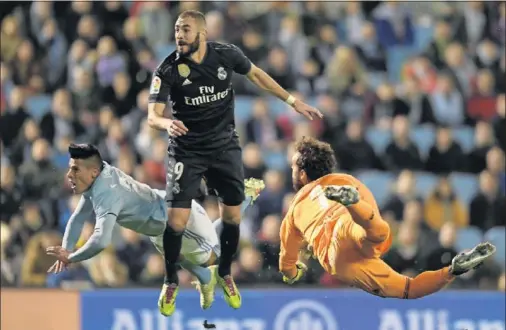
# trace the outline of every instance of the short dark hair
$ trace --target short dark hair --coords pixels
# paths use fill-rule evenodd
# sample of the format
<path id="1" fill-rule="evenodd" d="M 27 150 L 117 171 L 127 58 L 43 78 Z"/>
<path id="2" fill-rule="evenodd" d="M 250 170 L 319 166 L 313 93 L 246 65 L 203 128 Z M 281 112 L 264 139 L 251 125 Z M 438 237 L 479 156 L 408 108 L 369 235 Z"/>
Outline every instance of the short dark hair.
<path id="1" fill-rule="evenodd" d="M 333 149 L 329 144 L 310 137 L 304 137 L 296 143 L 295 148 L 296 152 L 300 153 L 300 157 L 298 158 L 296 163 L 300 170 L 304 170 L 309 179 L 313 181 L 333 172 L 337 169 L 337 161 Z"/>
<path id="2" fill-rule="evenodd" d="M 183 11 L 179 16 L 179 18 L 185 18 L 189 17 L 194 19 L 199 23 L 204 25 L 205 27 L 206 23 L 206 19 L 205 16 L 202 12 L 195 10 L 185 10 L 187 11 Z"/>
<path id="3" fill-rule="evenodd" d="M 82 159 L 87 160 L 85 159 L 95 158 L 98 166 L 101 166 L 102 162 L 102 158 L 98 149 L 94 145 L 90 144 L 77 144 L 71 143 L 68 148 L 68 153 L 69 151 L 70 158 L 77 159 Z"/>

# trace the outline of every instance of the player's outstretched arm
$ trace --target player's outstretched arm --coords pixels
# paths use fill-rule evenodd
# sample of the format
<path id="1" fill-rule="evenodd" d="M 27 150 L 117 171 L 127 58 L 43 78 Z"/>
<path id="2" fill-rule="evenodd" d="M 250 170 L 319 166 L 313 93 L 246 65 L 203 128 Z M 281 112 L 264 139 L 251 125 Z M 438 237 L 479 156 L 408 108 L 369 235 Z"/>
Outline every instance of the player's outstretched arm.
<path id="1" fill-rule="evenodd" d="M 318 110 L 299 100 L 298 100 L 289 93 L 282 87 L 269 75 L 264 71 L 253 64 L 252 64 L 250 70 L 247 75 L 248 79 L 260 88 L 268 92 L 293 107 L 295 111 L 303 115 L 310 120 L 317 118 L 323 118 L 323 114 Z"/>
<path id="2" fill-rule="evenodd" d="M 285 278 L 290 279 L 300 278 L 299 273 L 298 258 L 299 260 L 299 252 L 304 245 L 303 237 L 299 230 L 295 227 L 292 216 L 289 210 L 282 223 L 280 230 L 280 247 L 279 270 Z"/>
<path id="3" fill-rule="evenodd" d="M 111 242 L 113 231 L 117 216 L 111 213 L 109 213 L 101 217 L 97 218 L 95 226 L 94 232 L 88 240 L 83 246 L 73 253 L 68 256 L 68 260 L 72 263 L 79 262 L 92 258 L 106 248 Z"/>
<path id="4" fill-rule="evenodd" d="M 70 218 L 66 226 L 66 227 L 62 242 L 62 247 L 70 252 L 74 249 L 81 234 L 82 229 L 86 220 L 90 220 L 94 215 L 92 202 L 82 196 L 81 197 L 77 206 Z"/>

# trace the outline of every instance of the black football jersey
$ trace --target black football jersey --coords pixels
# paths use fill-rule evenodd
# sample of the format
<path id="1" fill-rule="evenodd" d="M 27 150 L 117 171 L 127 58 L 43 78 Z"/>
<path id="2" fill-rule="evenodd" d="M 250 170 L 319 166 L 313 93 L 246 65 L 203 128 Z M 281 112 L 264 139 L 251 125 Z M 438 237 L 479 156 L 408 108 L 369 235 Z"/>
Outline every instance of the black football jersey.
<path id="1" fill-rule="evenodd" d="M 234 108 L 234 93 L 230 78 L 234 72 L 244 75 L 250 71 L 252 64 L 239 48 L 231 44 L 212 42 L 207 42 L 207 51 L 201 64 L 194 62 L 190 57 L 182 57 L 176 52 L 171 54 L 158 66 L 153 75 L 150 91 L 150 102 L 163 103 L 170 102 L 174 118 L 183 122 L 189 131 L 185 136 L 170 138 L 170 146 L 183 153 L 209 153 L 224 146 L 237 136 L 235 129 Z"/>

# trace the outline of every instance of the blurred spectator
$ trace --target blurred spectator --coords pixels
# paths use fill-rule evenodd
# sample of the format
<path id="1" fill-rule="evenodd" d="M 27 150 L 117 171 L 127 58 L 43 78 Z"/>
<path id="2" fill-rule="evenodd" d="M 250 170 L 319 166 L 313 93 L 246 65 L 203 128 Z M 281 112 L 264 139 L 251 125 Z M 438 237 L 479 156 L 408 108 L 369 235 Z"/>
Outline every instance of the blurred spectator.
<path id="1" fill-rule="evenodd" d="M 246 143 L 257 143 L 262 149 L 275 150 L 279 150 L 282 146 L 281 142 L 283 139 L 283 133 L 278 123 L 270 116 L 268 104 L 264 99 L 258 98 L 253 104 L 253 109 L 252 116 L 246 123 Z"/>
<path id="2" fill-rule="evenodd" d="M 448 178 L 449 177 L 441 177 L 438 182 L 436 187 L 426 200 L 425 209 L 425 219 L 430 228 L 435 231 L 440 231 L 441 227 L 447 222 L 451 222 L 458 228 L 468 227 L 469 223 L 469 218 L 466 208 L 456 194 Z"/>
<path id="3" fill-rule="evenodd" d="M 402 170 L 399 174 L 392 193 L 391 193 L 382 209 L 382 213 L 393 213 L 395 220 L 399 221 L 402 219 L 406 203 L 412 200 L 421 199 L 417 194 L 415 189 L 416 179 L 415 175 L 412 171 L 406 170 Z"/>
<path id="4" fill-rule="evenodd" d="M 498 183 L 492 174 L 484 170 L 479 177 L 479 191 L 470 204 L 470 225 L 477 227 L 485 231 L 495 226 L 506 226 L 506 203 L 504 197 L 500 192 Z"/>
<path id="5" fill-rule="evenodd" d="M 452 29 L 450 24 L 445 20 L 439 20 L 435 25 L 433 39 L 429 45 L 427 52 L 427 56 L 431 61 L 438 69 L 444 68 L 445 60 L 445 53 L 448 46 L 452 40 Z"/>
<path id="6" fill-rule="evenodd" d="M 2 221 L 0 224 L 0 254 L 1 276 L 1 280 L 2 286 L 12 286 L 15 284 L 16 276 L 15 270 L 13 268 L 11 263 L 8 259 L 6 253 L 6 248 L 11 238 L 12 233 L 10 227 Z M 4 218 L 0 218 L 1 221 Z"/>
<path id="7" fill-rule="evenodd" d="M 75 116 L 75 114 L 72 109 L 72 102 L 71 95 L 68 90 L 60 89 L 53 94 L 52 107 L 52 111 L 45 114 L 42 118 L 40 124 L 41 131 L 41 136 L 52 143 L 59 141 L 63 137 L 75 134 L 77 136 L 78 136 L 86 132 L 84 128 Z"/>
<path id="8" fill-rule="evenodd" d="M 441 74 L 438 78 L 438 83 L 436 88 L 432 94 L 431 92 L 430 99 L 437 124 L 455 126 L 463 125 L 465 122 L 466 116 L 464 100 L 461 93 L 457 89 L 451 76 L 446 74 Z"/>
<path id="9" fill-rule="evenodd" d="M 166 43 L 170 40 L 175 22 L 172 19 L 163 1 L 149 1 L 141 4 L 141 8 L 138 14 L 138 16 L 142 24 L 144 34 L 150 47 L 155 48 Z"/>
<path id="10" fill-rule="evenodd" d="M 467 110 L 468 114 L 472 119 L 487 120 L 491 119 L 495 113 L 496 94 L 494 76 L 489 70 L 480 70 L 476 78 L 476 91 L 468 101 L 467 106 Z"/>
<path id="11" fill-rule="evenodd" d="M 345 8 L 344 17 L 344 21 L 345 31 L 348 37 L 348 41 L 354 44 L 361 42 L 363 37 L 362 31 L 362 27 L 366 20 L 366 16 L 362 10 L 361 3 L 358 1 L 351 1 L 346 3 Z"/>
<path id="12" fill-rule="evenodd" d="M 279 233 L 281 224 L 281 220 L 279 216 L 273 215 L 268 215 L 262 220 L 262 224 L 259 233 L 259 242 L 257 243 L 257 247 L 259 251 L 262 255 L 264 259 L 263 264 L 264 269 L 269 271 L 273 274 L 277 273 L 280 248 L 280 240 Z"/>
<path id="13" fill-rule="evenodd" d="M 309 55 L 309 47 L 308 42 L 302 32 L 299 18 L 296 16 L 287 15 L 281 22 L 281 28 L 279 31 L 279 44 L 286 50 L 287 58 L 291 71 L 297 74 L 302 73 L 302 66 L 301 64 L 305 62 Z"/>
<path id="14" fill-rule="evenodd" d="M 425 170 L 433 173 L 446 174 L 455 171 L 462 171 L 466 169 L 466 159 L 461 147 L 453 138 L 452 133 L 452 129 L 446 126 L 441 126 L 437 128 L 435 143 L 431 148 L 425 166 Z"/>
<path id="15" fill-rule="evenodd" d="M 372 146 L 364 139 L 364 128 L 361 122 L 357 120 L 352 121 L 348 122 L 346 129 L 346 133 L 344 137 L 334 142 L 333 147 L 336 153 L 336 156 L 341 169 L 346 171 L 377 168 L 379 164 Z"/>
<path id="16" fill-rule="evenodd" d="M 345 46 L 340 46 L 336 48 L 334 55 L 328 64 L 326 74 L 329 81 L 329 88 L 332 93 L 337 96 L 343 96 L 349 94 L 353 94 L 359 96 L 364 94 L 367 83 L 365 67 L 363 67 L 352 48 L 349 48 Z"/>
<path id="17" fill-rule="evenodd" d="M 341 138 L 344 133 L 346 124 L 345 119 L 341 111 L 340 106 L 336 99 L 329 95 L 323 94 L 318 97 L 317 107 L 324 115 L 325 119 L 323 122 L 322 133 L 320 138 L 330 144 L 333 144 Z"/>
<path id="18" fill-rule="evenodd" d="M 45 284 L 46 280 L 47 272 L 54 262 L 54 257 L 47 255 L 45 251 L 47 247 L 58 245 L 62 238 L 60 234 L 55 232 L 39 232 L 30 238 L 26 247 L 25 256 L 23 262 L 20 280 L 20 284 L 27 287 L 34 286 L 41 286 Z"/>
<path id="19" fill-rule="evenodd" d="M 457 251 L 455 250 L 454 246 L 456 239 L 457 234 L 456 227 L 451 222 L 446 222 L 441 228 L 439 232 L 439 238 L 437 246 L 426 256 L 425 260 L 425 264 L 423 267 L 423 269 L 435 271 L 451 264 L 453 258 L 457 255 Z"/>
<path id="20" fill-rule="evenodd" d="M 33 143 L 31 150 L 31 160 L 26 160 L 21 167 L 19 173 L 20 179 L 23 185 L 25 199 L 41 200 L 45 198 L 56 198 L 59 196 L 61 184 L 63 183 L 63 173 L 55 170 L 55 166 L 52 164 L 50 156 L 50 147 L 47 141 L 43 139 L 36 139 Z"/>
<path id="21" fill-rule="evenodd" d="M 17 53 L 18 48 L 23 41 L 20 35 L 19 30 L 19 23 L 15 16 L 7 16 L 2 20 L 1 31 L 1 61 L 11 62 L 15 57 Z"/>
<path id="22" fill-rule="evenodd" d="M 408 112 L 409 114 L 408 116 L 412 125 L 425 124 L 431 124 L 435 123 L 435 119 L 431 103 L 427 95 L 423 92 L 418 83 L 416 79 L 412 78 L 407 78 L 403 83 L 400 94 L 401 98 L 406 103 L 409 108 Z"/>
<path id="23" fill-rule="evenodd" d="M 35 75 L 39 75 L 43 74 L 43 69 L 39 59 L 35 56 L 33 43 L 27 39 L 20 44 L 15 57 L 10 65 L 14 68 L 12 76 L 13 82 L 17 85 L 22 85 L 24 86 L 29 85 L 31 76 L 32 77 Z"/>
<path id="24" fill-rule="evenodd" d="M 120 118 L 127 114 L 131 112 L 132 105 L 136 103 L 137 92 L 133 86 L 130 77 L 124 72 L 119 72 L 114 75 L 112 85 L 104 89 L 104 95 L 102 99 L 113 108 L 115 115 Z"/>
<path id="25" fill-rule="evenodd" d="M 377 28 L 380 43 L 385 47 L 398 46 L 411 46 L 414 42 L 414 31 L 412 19 L 407 7 L 400 2 L 385 2 L 378 5 L 374 10 L 372 14 Z"/>
<path id="26" fill-rule="evenodd" d="M 79 18 L 77 28 L 78 38 L 84 40 L 90 48 L 96 48 L 100 37 L 99 25 L 95 17 L 88 15 L 84 15 Z M 80 1 L 74 1 L 74 3 L 87 3 Z M 70 39 L 75 41 L 75 38 Z"/>
<path id="27" fill-rule="evenodd" d="M 372 107 L 372 122 L 379 128 L 387 130 L 391 128 L 393 118 L 397 116 L 409 116 L 409 108 L 407 104 L 402 100 L 396 97 L 395 95 L 393 86 L 386 84 L 381 84 L 376 91 L 377 101 Z"/>
<path id="28" fill-rule="evenodd" d="M 244 146 L 243 150 L 243 154 L 244 172 L 246 178 L 250 178 L 250 177 L 259 179 L 263 178 L 265 172 L 266 172 L 267 168 L 263 162 L 262 155 L 260 147 L 257 144 L 251 143 Z"/>
<path id="29" fill-rule="evenodd" d="M 283 195 L 285 192 L 285 184 L 283 175 L 279 172 L 274 170 L 268 170 L 264 176 L 265 184 L 265 188 L 262 193 L 258 198 L 255 203 L 258 210 L 257 221 L 255 221 L 254 229 L 257 231 L 261 225 L 260 221 L 266 216 L 270 214 L 278 214 L 281 212 L 283 204 Z"/>
<path id="30" fill-rule="evenodd" d="M 122 27 L 124 22 L 128 17 L 128 11 L 123 5 L 121 1 L 111 0 L 107 0 L 101 3 L 99 9 L 98 7 L 99 16 L 103 22 L 108 22 L 103 27 L 103 34 L 112 36 L 117 41 L 121 40 L 122 36 Z"/>
<path id="31" fill-rule="evenodd" d="M 211 11 L 206 14 L 206 21 L 207 31 L 208 35 L 207 36 L 208 40 L 220 42 L 224 42 L 224 21 L 222 13 L 218 11 Z"/>
<path id="32" fill-rule="evenodd" d="M 127 64 L 123 55 L 118 51 L 116 43 L 112 37 L 105 36 L 99 39 L 97 48 L 98 54 L 98 59 L 96 68 L 96 72 L 100 86 L 103 87 L 108 87 L 112 85 L 117 73 L 126 72 Z"/>
<path id="33" fill-rule="evenodd" d="M 326 66 L 332 57 L 335 49 L 338 45 L 338 36 L 335 28 L 330 24 L 326 24 L 319 28 L 318 38 L 318 42 L 311 46 L 310 57 L 317 63 L 318 67 L 318 71 L 319 75 L 323 74 Z"/>
<path id="34" fill-rule="evenodd" d="M 384 260 L 397 272 L 407 275 L 416 275 L 420 269 L 421 265 L 417 265 L 418 261 L 421 257 L 420 246 L 421 242 L 419 236 L 419 229 L 416 227 L 406 223 L 402 223 L 397 234 L 397 242 L 384 257 Z"/>
<path id="35" fill-rule="evenodd" d="M 0 220 L 8 223 L 12 216 L 18 212 L 23 200 L 23 196 L 21 188 L 16 183 L 16 175 L 15 171 L 13 167 L 3 163 L 2 162 L 0 170 Z"/>
<path id="36" fill-rule="evenodd" d="M 63 33 L 59 30 L 56 19 L 47 19 L 43 24 L 42 29 L 37 36 L 39 43 L 45 51 L 46 55 L 44 59 L 47 81 L 49 87 L 48 90 L 52 91 L 64 83 L 64 76 L 66 63 L 65 59 L 68 51 L 68 44 Z"/>
<path id="37" fill-rule="evenodd" d="M 503 195 L 506 194 L 506 176 L 505 163 L 506 165 L 505 157 L 505 153 L 498 147 L 493 147 L 487 152 L 486 158 L 487 170 L 494 176 L 495 180 L 500 183 L 500 189 Z"/>
<path id="38" fill-rule="evenodd" d="M 447 46 L 445 53 L 445 58 L 446 70 L 453 79 L 453 83 L 464 97 L 468 97 L 472 92 L 472 80 L 476 73 L 476 68 L 471 59 L 466 56 L 463 46 L 460 44 L 455 42 Z"/>
<path id="39" fill-rule="evenodd" d="M 163 281 L 165 269 L 163 257 L 156 252 L 148 254 L 145 265 L 142 270 L 139 281 L 142 285 L 151 286 L 157 286 Z"/>
<path id="40" fill-rule="evenodd" d="M 5 147 L 8 148 L 12 146 L 17 136 L 21 130 L 25 123 L 28 118 L 30 117 L 25 107 L 25 95 L 21 87 L 15 87 L 12 91 L 10 95 L 10 99 L 7 111 L 1 115 L 2 120 L 0 120 L 0 135 Z"/>
<path id="41" fill-rule="evenodd" d="M 496 102 L 496 106 L 495 106 L 497 113 L 493 121 L 493 125 L 495 137 L 499 145 L 504 152 L 506 152 L 506 128 L 505 130 L 506 124 L 506 98 L 504 92 L 497 97 Z"/>
<path id="42" fill-rule="evenodd" d="M 481 121 L 476 124 L 475 128 L 475 132 L 474 147 L 468 156 L 468 170 L 473 173 L 479 173 L 486 168 L 486 155 L 490 148 L 494 146 L 495 141 L 492 129 L 489 123 Z"/>
<path id="43" fill-rule="evenodd" d="M 123 287 L 128 283 L 129 273 L 127 266 L 122 263 L 115 255 L 113 251 L 109 250 L 106 250 L 101 253 L 92 259 L 89 269 L 90 274 L 93 281 L 97 286 L 116 288 Z"/>
<path id="44" fill-rule="evenodd" d="M 266 72 L 284 88 L 290 90 L 295 87 L 295 77 L 291 70 L 288 60 L 288 56 L 286 52 L 282 47 L 276 47 L 271 49 L 268 56 L 267 63 L 265 69 Z"/>
<path id="45" fill-rule="evenodd" d="M 387 147 L 383 158 L 385 168 L 390 171 L 397 171 L 405 169 L 418 170 L 423 167 L 422 161 L 417 147 L 410 138 L 410 124 L 408 118 L 404 116 L 396 116 L 392 122 L 392 142 Z"/>
<path id="46" fill-rule="evenodd" d="M 368 22 L 361 27 L 362 35 L 361 39 L 355 46 L 357 54 L 368 70 L 373 72 L 377 72 L 384 73 L 387 71 L 386 64 L 386 55 L 384 47 L 379 43 L 376 33 L 374 23 Z"/>
<path id="47" fill-rule="evenodd" d="M 402 76 L 406 79 L 414 79 L 418 83 L 419 87 L 423 93 L 432 93 L 436 89 L 437 83 L 437 73 L 436 69 L 432 63 L 425 57 L 420 55 L 413 57 L 404 64 L 402 68 Z"/>
<path id="48" fill-rule="evenodd" d="M 131 230 L 124 228 L 120 228 L 121 235 L 124 242 L 117 250 L 116 252 L 118 260 L 128 266 L 129 272 L 129 280 L 133 282 L 138 282 L 143 271 L 146 264 L 147 256 L 148 251 L 152 248 L 152 244 L 137 233 Z"/>

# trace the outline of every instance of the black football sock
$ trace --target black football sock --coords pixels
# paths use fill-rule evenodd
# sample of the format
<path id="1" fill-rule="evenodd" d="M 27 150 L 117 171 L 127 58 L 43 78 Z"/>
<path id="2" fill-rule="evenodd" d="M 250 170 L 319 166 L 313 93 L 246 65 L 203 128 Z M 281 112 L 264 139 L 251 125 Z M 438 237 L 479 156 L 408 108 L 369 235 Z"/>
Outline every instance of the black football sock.
<path id="1" fill-rule="evenodd" d="M 220 236 L 221 251 L 220 264 L 219 262 L 218 273 L 220 277 L 230 275 L 233 258 L 237 251 L 238 246 L 240 237 L 239 225 L 235 224 L 230 224 L 223 221 L 223 229 Z"/>
<path id="2" fill-rule="evenodd" d="M 178 268 L 178 260 L 180 253 L 182 245 L 182 241 L 183 233 L 174 231 L 169 225 L 167 225 L 164 232 L 163 237 L 163 246 L 165 262 L 165 267 L 166 271 L 164 281 L 165 284 L 173 283 L 178 284 L 178 276 L 177 272 Z"/>

